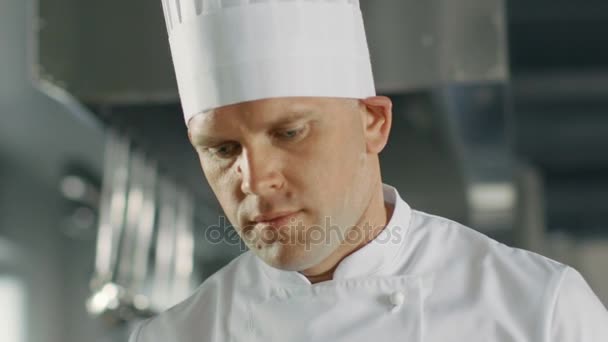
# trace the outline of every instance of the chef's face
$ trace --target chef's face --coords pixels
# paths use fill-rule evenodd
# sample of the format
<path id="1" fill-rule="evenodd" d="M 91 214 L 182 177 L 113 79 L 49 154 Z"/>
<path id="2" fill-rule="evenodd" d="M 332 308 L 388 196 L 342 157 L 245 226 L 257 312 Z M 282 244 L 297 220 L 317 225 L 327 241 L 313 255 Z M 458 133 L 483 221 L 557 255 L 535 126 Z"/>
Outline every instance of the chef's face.
<path id="1" fill-rule="evenodd" d="M 260 100 L 227 106 L 195 116 L 188 124 L 190 139 L 197 152 L 205 176 L 228 218 L 248 247 L 269 265 L 285 270 L 300 271 L 317 265 L 337 249 L 351 227 L 359 222 L 369 203 L 379 177 L 377 155 L 387 141 L 372 132 L 376 116 L 362 100 L 302 97 Z"/>

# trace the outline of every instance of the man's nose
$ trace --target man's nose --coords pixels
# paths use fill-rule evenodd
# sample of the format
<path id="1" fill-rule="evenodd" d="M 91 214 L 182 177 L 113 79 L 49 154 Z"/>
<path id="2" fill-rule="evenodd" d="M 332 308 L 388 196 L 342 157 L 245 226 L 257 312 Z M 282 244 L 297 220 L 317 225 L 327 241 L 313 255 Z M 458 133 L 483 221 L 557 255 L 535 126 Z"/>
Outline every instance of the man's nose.
<path id="1" fill-rule="evenodd" d="M 282 189 L 285 181 L 282 174 L 277 154 L 268 149 L 260 148 L 255 149 L 251 148 L 246 148 L 241 155 L 237 169 L 241 176 L 241 189 L 244 194 L 252 194 L 260 196 L 265 196 L 270 195 L 277 191 Z"/>

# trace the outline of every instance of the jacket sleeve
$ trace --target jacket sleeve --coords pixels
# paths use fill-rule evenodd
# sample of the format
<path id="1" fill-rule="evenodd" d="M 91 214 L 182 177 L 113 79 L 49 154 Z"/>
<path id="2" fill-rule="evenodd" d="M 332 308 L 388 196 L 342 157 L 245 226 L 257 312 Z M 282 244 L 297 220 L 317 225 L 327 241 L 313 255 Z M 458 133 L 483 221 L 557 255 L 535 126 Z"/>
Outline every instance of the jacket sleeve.
<path id="1" fill-rule="evenodd" d="M 595 342 L 608 341 L 608 312 L 605 307 L 600 301 L 579 272 L 567 266 L 562 275 L 555 298 L 553 314 L 551 322 L 548 342 Z"/>

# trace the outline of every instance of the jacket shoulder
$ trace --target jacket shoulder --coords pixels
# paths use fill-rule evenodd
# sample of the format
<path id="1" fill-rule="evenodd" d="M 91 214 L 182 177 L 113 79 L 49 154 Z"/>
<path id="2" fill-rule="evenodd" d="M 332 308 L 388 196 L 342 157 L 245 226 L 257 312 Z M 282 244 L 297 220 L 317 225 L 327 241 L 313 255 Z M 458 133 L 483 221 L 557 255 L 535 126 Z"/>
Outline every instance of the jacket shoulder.
<path id="1" fill-rule="evenodd" d="M 243 271 L 249 269 L 254 256 L 249 251 L 239 256 L 208 278 L 185 300 L 165 311 L 153 317 L 138 324 L 133 331 L 129 342 L 189 341 L 192 337 L 187 334 L 197 334 L 202 339 L 201 333 L 208 334 L 216 333 L 214 329 L 216 324 L 215 320 L 223 315 L 220 311 L 230 306 L 236 284 L 240 282 L 239 278 L 246 276 Z M 204 340 L 213 340 L 211 337 Z"/>
<path id="2" fill-rule="evenodd" d="M 581 275 L 573 268 L 533 252 L 508 246 L 470 228 L 450 220 L 417 211 L 413 216 L 411 235 L 415 249 L 423 250 L 420 265 L 425 264 L 425 271 L 437 274 L 435 297 L 429 303 L 431 310 L 444 311 L 448 308 L 457 307 L 463 301 L 475 306 L 478 322 L 487 322 L 490 330 L 500 327 L 506 329 L 504 317 L 510 317 L 511 322 L 529 332 L 528 339 L 536 341 L 596 341 L 598 336 L 608 336 L 608 313 Z M 455 316 L 462 316 L 462 312 L 456 311 Z"/>
<path id="3" fill-rule="evenodd" d="M 418 211 L 413 211 L 410 237 L 426 255 L 428 271 L 432 269 L 460 269 L 471 277 L 498 276 L 514 285 L 521 282 L 534 287 L 553 282 L 557 282 L 568 266 L 539 254 L 526 250 L 509 246 L 495 240 L 480 232 L 448 219 Z"/>

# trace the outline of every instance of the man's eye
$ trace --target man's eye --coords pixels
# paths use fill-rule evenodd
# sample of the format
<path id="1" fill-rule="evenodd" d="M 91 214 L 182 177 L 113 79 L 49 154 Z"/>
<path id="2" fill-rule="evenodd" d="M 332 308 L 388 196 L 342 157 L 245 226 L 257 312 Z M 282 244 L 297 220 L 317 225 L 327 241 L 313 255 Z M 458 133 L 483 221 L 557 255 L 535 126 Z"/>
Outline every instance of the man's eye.
<path id="1" fill-rule="evenodd" d="M 209 151 L 215 156 L 222 158 L 228 158 L 238 154 L 238 153 L 240 149 L 240 144 L 236 143 L 225 143 L 212 148 L 209 148 Z"/>
<path id="2" fill-rule="evenodd" d="M 303 132 L 305 130 L 301 128 L 298 129 L 293 129 L 281 131 L 277 132 L 276 135 L 278 138 L 285 140 L 292 140 L 299 137 Z"/>

